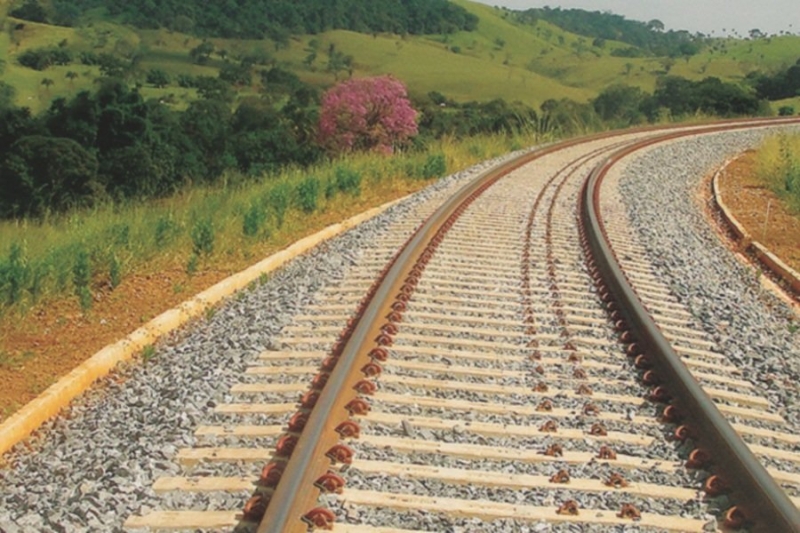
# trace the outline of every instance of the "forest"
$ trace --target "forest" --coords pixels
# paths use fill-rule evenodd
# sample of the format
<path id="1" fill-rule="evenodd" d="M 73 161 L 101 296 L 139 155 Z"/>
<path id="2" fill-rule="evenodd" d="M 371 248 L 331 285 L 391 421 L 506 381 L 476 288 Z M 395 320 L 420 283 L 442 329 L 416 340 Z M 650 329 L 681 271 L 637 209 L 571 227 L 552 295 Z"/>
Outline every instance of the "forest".
<path id="1" fill-rule="evenodd" d="M 151 29 L 164 28 L 205 37 L 252 39 L 268 38 L 284 42 L 291 34 L 314 34 L 334 29 L 342 29 L 365 33 L 385 32 L 397 34 L 431 34 L 452 33 L 463 30 L 470 31 L 476 28 L 478 21 L 476 16 L 445 0 L 313 0 L 228 0 L 220 2 L 207 2 L 199 0 L 125 0 L 53 0 L 51 9 L 47 9 L 36 0 L 28 0 L 9 14 L 18 18 L 69 26 L 76 24 L 84 12 L 101 7 L 115 20 L 141 28 Z"/>

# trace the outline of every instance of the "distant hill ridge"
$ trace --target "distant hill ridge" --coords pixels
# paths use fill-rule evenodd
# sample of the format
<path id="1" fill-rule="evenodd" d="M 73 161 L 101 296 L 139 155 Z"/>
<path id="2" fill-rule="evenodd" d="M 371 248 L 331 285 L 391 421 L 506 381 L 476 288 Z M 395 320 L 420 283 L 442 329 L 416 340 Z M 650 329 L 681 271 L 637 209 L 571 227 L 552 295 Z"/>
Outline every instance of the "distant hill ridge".
<path id="1" fill-rule="evenodd" d="M 84 12 L 101 7 L 113 18 L 143 29 L 165 28 L 206 37 L 253 39 L 269 38 L 283 40 L 294 34 L 313 34 L 336 29 L 344 29 L 362 33 L 383 32 L 420 35 L 474 30 L 479 19 L 463 8 L 444 0 L 234 0 L 214 2 L 202 0 L 67 0 L 53 0 L 50 12 L 35 0 L 28 0 L 11 14 L 21 18 L 30 18 L 25 13 L 46 14 L 48 23 L 73 26 Z"/>
<path id="2" fill-rule="evenodd" d="M 699 41 L 703 36 L 693 35 L 684 30 L 672 31 L 664 31 L 664 24 L 657 18 L 646 22 L 627 19 L 623 16 L 608 12 L 590 11 L 579 9 L 566 9 L 543 7 L 514 12 L 514 17 L 519 21 L 535 25 L 538 20 L 544 20 L 572 33 L 600 40 L 614 40 L 626 43 L 638 48 L 644 53 L 656 56 L 691 56 L 698 52 L 700 47 L 695 41 Z M 625 50 L 629 55 L 635 56 L 636 52 Z"/>

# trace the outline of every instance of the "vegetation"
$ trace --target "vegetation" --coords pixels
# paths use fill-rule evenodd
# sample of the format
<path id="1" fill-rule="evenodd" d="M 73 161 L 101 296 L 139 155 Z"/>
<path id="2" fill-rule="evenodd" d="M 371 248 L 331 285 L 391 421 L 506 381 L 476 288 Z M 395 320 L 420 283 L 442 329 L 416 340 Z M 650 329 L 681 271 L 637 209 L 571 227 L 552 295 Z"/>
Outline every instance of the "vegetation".
<path id="1" fill-rule="evenodd" d="M 791 210 L 800 215 L 800 135 L 780 135 L 769 138 L 757 151 L 756 166 L 758 177 L 771 188 L 774 193 L 785 200 Z"/>
<path id="2" fill-rule="evenodd" d="M 333 153 L 349 152 L 355 150 L 378 150 L 389 154 L 396 148 L 407 144 L 409 139 L 417 134 L 416 111 L 412 108 L 404 84 L 388 76 L 383 77 L 354 80 L 339 84 L 327 91 L 322 100 L 318 137 L 321 144 Z"/>
<path id="3" fill-rule="evenodd" d="M 92 305 L 88 287 L 103 279 L 113 289 L 144 260 L 162 250 L 181 250 L 186 271 L 192 274 L 236 243 L 245 250 L 283 234 L 302 217 L 313 217 L 345 198 L 356 199 L 381 181 L 369 170 L 347 162 L 361 150 L 396 153 L 382 164 L 390 175 L 404 179 L 434 179 L 452 169 L 449 138 L 460 138 L 471 159 L 486 155 L 480 136 L 491 135 L 507 148 L 521 148 L 520 139 L 545 139 L 649 122 L 690 118 L 700 115 L 733 116 L 766 113 L 763 88 L 794 80 L 794 66 L 749 79 L 755 90 L 716 76 L 683 76 L 698 58 L 674 43 L 686 43 L 686 35 L 670 35 L 653 22 L 646 25 L 600 14 L 528 12 L 515 18 L 505 11 L 463 2 L 398 2 L 379 23 L 402 35 L 377 35 L 382 29 L 357 22 L 383 2 L 348 10 L 356 0 L 334 3 L 296 2 L 279 16 L 291 17 L 296 6 L 316 15 L 279 28 L 305 33 L 348 27 L 368 34 L 336 31 L 287 40 L 266 27 L 255 32 L 242 21 L 190 3 L 150 5 L 148 21 L 131 19 L 143 6 L 100 0 L 26 2 L 11 9 L 14 16 L 28 20 L 71 21 L 75 29 L 27 24 L 9 31 L 4 65 L 14 86 L 0 82 L 0 179 L 5 193 L 0 199 L 0 217 L 15 219 L 9 227 L 64 231 L 77 216 L 90 231 L 51 243 L 52 251 L 39 250 L 36 232 L 7 230 L 0 268 L 0 291 L 8 307 L 37 300 L 41 294 L 76 294 L 86 310 Z M 169 32 L 134 30 L 103 22 L 80 25 L 90 7 L 105 7 L 105 14 L 143 26 L 171 28 Z M 591 64 L 616 80 L 591 89 L 575 87 L 574 76 L 584 76 Z M 394 78 L 363 79 L 359 74 L 398 67 L 416 81 L 410 93 Z M 224 41 L 212 36 L 269 35 L 272 41 Z M 551 24 L 555 16 L 571 19 L 577 36 Z M 707 53 L 734 54 L 734 44 L 713 44 Z M 480 98 L 497 92 L 487 78 L 500 78 L 505 97 Z M 604 20 L 616 31 L 614 38 L 597 32 Z M 146 222 L 115 213 L 148 213 Z M 433 31 L 441 35 L 424 37 L 404 36 Z M 40 113 L 17 104 L 21 101 L 39 107 Z M 283 2 L 267 2 L 264 9 L 277 9 Z M 106 221 L 94 229 L 91 217 Z M 555 65 L 567 65 L 562 73 L 553 71 Z M 158 204 L 137 204 L 157 197 Z M 423 24 L 418 14 L 430 13 Z"/>
<path id="4" fill-rule="evenodd" d="M 94 295 L 112 290 L 134 272 L 150 272 L 177 261 L 183 262 L 189 275 L 204 267 L 226 268 L 231 262 L 259 256 L 340 218 L 346 206 L 355 205 L 364 210 L 360 197 L 366 194 L 373 203 L 383 194 L 418 188 L 445 174 L 534 142 L 532 138 L 502 135 L 477 137 L 456 142 L 448 138 L 432 142 L 425 150 L 394 153 L 392 157 L 373 152 L 353 154 L 332 163 L 322 162 L 305 169 L 290 167 L 269 174 L 260 180 L 249 180 L 231 173 L 228 180 L 206 185 L 199 185 L 159 202 L 104 204 L 42 219 L 23 219 L 0 223 L 0 312 L 21 311 L 58 297 L 72 296 L 89 310 Z"/>
<path id="5" fill-rule="evenodd" d="M 755 71 L 748 75 L 748 80 L 754 87 L 758 95 L 762 98 L 773 100 L 778 100 L 800 96 L 800 58 L 796 63 L 787 69 L 781 70 L 772 74 L 767 74 Z"/>
<path id="6" fill-rule="evenodd" d="M 580 9 L 567 9 L 544 7 L 512 13 L 515 19 L 524 23 L 534 25 L 541 19 L 572 33 L 592 38 L 594 47 L 603 48 L 607 41 L 617 41 L 629 44 L 633 47 L 618 48 L 613 55 L 620 57 L 639 57 L 644 54 L 658 56 L 678 57 L 683 56 L 692 56 L 698 53 L 703 43 L 702 38 L 696 37 L 685 31 L 664 31 L 664 24 L 656 19 L 646 22 L 627 20 L 625 17 L 608 12 L 591 12 Z"/>
<path id="7" fill-rule="evenodd" d="M 300 83 L 278 107 L 262 99 L 244 99 L 232 113 L 230 104 L 218 98 L 206 98 L 192 102 L 184 112 L 177 112 L 155 100 L 145 101 L 140 92 L 118 79 L 104 79 L 97 93 L 81 92 L 71 99 L 57 98 L 47 112 L 34 118 L 27 109 L 8 105 L 0 108 L 0 168 L 6 192 L 0 199 L 0 216 L 41 216 L 50 211 L 62 212 L 72 207 L 86 206 L 105 199 L 117 200 L 163 196 L 174 192 L 189 183 L 214 182 L 227 170 L 236 169 L 245 174 L 255 175 L 292 163 L 307 165 L 317 160 L 321 152 L 309 141 L 316 124 L 316 96 L 314 91 Z"/>
<path id="8" fill-rule="evenodd" d="M 75 24 L 79 15 L 93 9 L 103 8 L 113 17 L 125 23 L 146 29 L 168 28 L 175 31 L 211 37 L 250 39 L 272 38 L 284 42 L 293 34 L 313 34 L 335 29 L 343 29 L 365 33 L 384 32 L 399 34 L 433 34 L 475 29 L 478 18 L 445 0 L 373 0 L 366 2 L 359 0 L 340 0 L 336 2 L 321 0 L 243 0 L 230 7 L 225 4 L 204 2 L 199 0 L 163 0 L 156 3 L 148 0 L 52 0 L 52 14 L 35 0 L 27 0 L 24 4 L 12 12 L 12 16 L 33 21 L 69 25 Z"/>

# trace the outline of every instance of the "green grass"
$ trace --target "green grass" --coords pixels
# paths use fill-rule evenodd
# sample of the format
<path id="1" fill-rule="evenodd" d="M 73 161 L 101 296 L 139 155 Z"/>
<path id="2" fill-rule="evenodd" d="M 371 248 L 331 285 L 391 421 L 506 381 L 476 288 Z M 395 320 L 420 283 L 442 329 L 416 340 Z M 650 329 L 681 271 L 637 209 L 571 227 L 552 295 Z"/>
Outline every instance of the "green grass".
<path id="1" fill-rule="evenodd" d="M 206 268 L 228 269 L 231 263 L 248 264 L 265 251 L 282 247 L 321 227 L 345 217 L 355 202 L 361 210 L 383 201 L 378 194 L 399 190 L 408 190 L 410 182 L 421 186 L 441 173 L 442 167 L 439 163 L 434 173 L 430 171 L 431 159 L 444 157 L 446 172 L 454 172 L 477 162 L 532 143 L 533 139 L 494 137 L 480 137 L 460 141 L 444 140 L 432 143 L 425 151 L 400 153 L 390 156 L 371 154 L 355 155 L 306 169 L 293 168 L 253 181 L 230 175 L 227 184 L 211 187 L 196 187 L 169 199 L 126 205 L 105 205 L 43 220 L 0 221 L 0 314 L 15 310 L 23 314 L 36 305 L 58 298 L 77 298 L 86 292 L 86 275 L 90 276 L 89 289 L 109 288 L 133 273 L 155 272 L 164 266 L 193 265 L 194 270 Z M 298 187 L 312 175 L 320 184 L 314 209 L 301 204 Z M 260 211 L 257 217 L 248 216 L 254 205 Z M 284 215 L 278 211 L 284 203 L 287 207 Z"/>
<path id="2" fill-rule="evenodd" d="M 800 135 L 781 134 L 767 139 L 758 149 L 756 159 L 756 171 L 759 178 L 773 190 L 779 197 L 783 199 L 794 213 L 800 214 Z"/>

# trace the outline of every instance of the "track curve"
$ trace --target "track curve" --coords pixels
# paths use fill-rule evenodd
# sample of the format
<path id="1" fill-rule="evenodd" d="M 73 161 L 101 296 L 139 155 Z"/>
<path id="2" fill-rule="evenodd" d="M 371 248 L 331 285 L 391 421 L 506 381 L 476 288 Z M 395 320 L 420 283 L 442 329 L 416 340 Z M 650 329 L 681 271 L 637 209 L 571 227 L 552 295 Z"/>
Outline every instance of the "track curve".
<path id="1" fill-rule="evenodd" d="M 380 251 L 390 262 L 365 265 L 368 270 L 384 267 L 376 282 L 366 272 L 331 292 L 330 301 L 309 314 L 305 325 L 287 327 L 285 341 L 293 350 L 265 354 L 253 375 L 271 376 L 269 383 L 244 383 L 231 391 L 234 395 L 262 396 L 262 401 L 217 407 L 219 414 L 281 416 L 281 424 L 203 427 L 206 435 L 275 439 L 276 448 L 256 453 L 228 447 L 185 454 L 197 460 L 266 461 L 256 488 L 243 513 L 164 513 L 130 519 L 129 528 L 260 524 L 258 532 L 307 531 L 309 524 L 341 531 L 397 531 L 412 512 L 442 518 L 435 526 L 493 529 L 533 522 L 586 525 L 603 530 L 634 524 L 645 529 L 699 530 L 726 525 L 713 518 L 703 500 L 724 479 L 737 506 L 723 509 L 730 526 L 747 519 L 759 530 L 798 531 L 797 507 L 740 441 L 729 419 L 768 416 L 767 404 L 724 387 L 712 390 L 718 415 L 700 417 L 713 401 L 694 390 L 687 365 L 715 384 L 712 353 L 689 347 L 690 360 L 663 367 L 657 349 L 668 351 L 687 334 L 680 310 L 669 302 L 665 290 L 642 278 L 636 291 L 626 288 L 598 211 L 599 178 L 615 159 L 646 144 L 728 128 L 773 126 L 775 121 L 747 121 L 742 123 L 607 135 L 542 148 L 481 176 L 443 203 L 394 255 L 391 250 L 403 239 L 388 240 Z M 676 410 L 664 417 L 658 404 L 669 399 L 666 389 L 648 390 L 658 378 L 665 383 L 704 450 L 726 449 L 718 456 L 737 465 L 715 466 L 716 481 L 702 485 L 711 461 L 699 451 L 688 459 L 672 437 Z M 162 483 L 163 490 L 242 490 L 253 484 L 245 477 L 170 478 Z M 658 298 L 647 306 L 664 311 L 660 325 L 643 325 L 641 291 Z M 278 398 L 303 392 L 299 410 Z M 651 363 L 659 373 L 643 373 L 644 385 L 633 379 Z M 597 267 L 586 266 L 586 248 L 591 249 Z M 613 300 L 617 313 L 610 322 L 605 313 Z M 582 190 L 586 213 L 577 212 Z M 296 375 L 300 379 L 286 383 L 279 376 Z M 645 270 L 645 265 L 629 264 L 629 271 Z M 610 290 L 593 288 L 601 278 Z M 718 437 L 703 433 L 710 423 Z M 361 302 L 351 318 L 345 310 Z M 280 366 L 293 360 L 311 364 Z M 331 349 L 330 335 L 341 332 Z M 750 484 L 728 481 L 750 477 Z M 659 331 L 671 328 L 668 341 Z M 588 174 L 596 185 L 585 186 Z"/>

